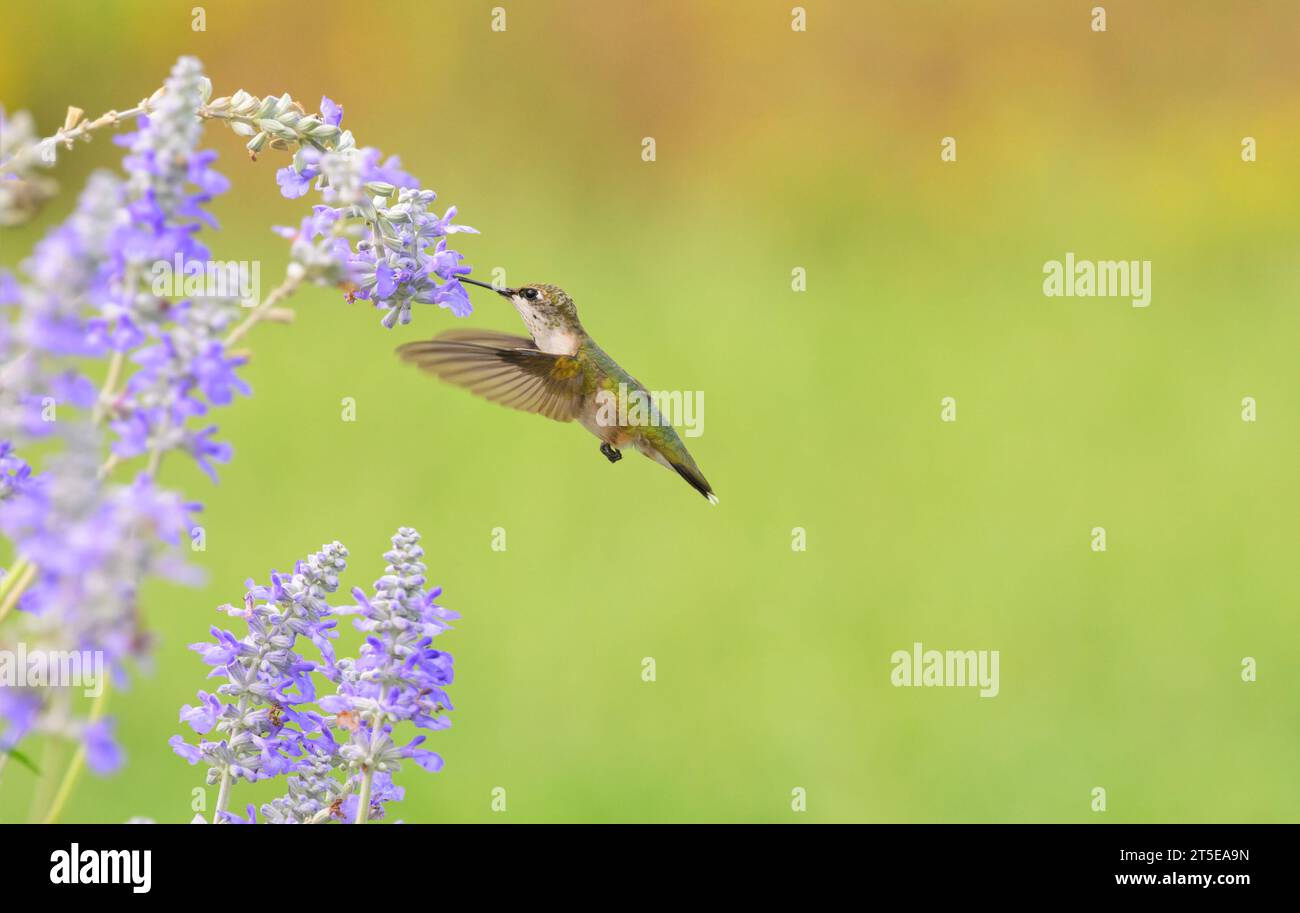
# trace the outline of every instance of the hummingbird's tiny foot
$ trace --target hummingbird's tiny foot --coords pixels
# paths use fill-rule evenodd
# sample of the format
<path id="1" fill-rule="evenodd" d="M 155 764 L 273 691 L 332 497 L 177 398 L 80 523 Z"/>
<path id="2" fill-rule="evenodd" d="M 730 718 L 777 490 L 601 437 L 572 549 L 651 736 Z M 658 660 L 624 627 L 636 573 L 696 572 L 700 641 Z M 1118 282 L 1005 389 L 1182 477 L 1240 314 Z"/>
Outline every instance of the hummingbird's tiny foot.
<path id="1" fill-rule="evenodd" d="M 600 445 L 600 452 L 612 463 L 617 463 L 622 457 L 622 453 L 607 442 Z"/>

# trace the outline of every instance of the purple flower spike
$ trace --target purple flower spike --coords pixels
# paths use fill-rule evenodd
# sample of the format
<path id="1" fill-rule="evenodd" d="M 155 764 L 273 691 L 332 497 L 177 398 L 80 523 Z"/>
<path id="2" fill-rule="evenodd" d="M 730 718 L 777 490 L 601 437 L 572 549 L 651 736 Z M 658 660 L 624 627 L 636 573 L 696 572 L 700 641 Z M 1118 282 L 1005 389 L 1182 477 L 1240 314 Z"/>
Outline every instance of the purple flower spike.
<path id="1" fill-rule="evenodd" d="M 386 804 L 400 800 L 405 792 L 390 779 L 405 760 L 431 772 L 443 769 L 443 757 L 423 746 L 428 737 L 417 731 L 448 728 L 451 704 L 445 689 L 453 680 L 452 656 L 430 645 L 457 614 L 436 604 L 439 589 L 425 590 L 426 572 L 418 532 L 401 528 L 385 556 L 389 564 L 371 594 L 355 589 L 353 606 L 332 607 L 326 597 L 338 590 L 347 552 L 338 542 L 297 563 L 292 574 L 272 572 L 269 586 L 249 582 L 243 607 L 221 606 L 220 611 L 245 621 L 249 632 L 242 638 L 214 626 L 213 641 L 192 646 L 224 681 L 213 694 L 199 691 L 199 703 L 182 707 L 179 719 L 207 738 L 195 746 L 175 735 L 168 744 L 186 762 L 207 764 L 209 783 L 287 778 L 288 793 L 262 806 L 263 820 L 275 823 L 375 820 L 384 817 Z M 366 637 L 357 658 L 334 659 L 332 643 L 337 615 L 350 615 Z M 296 651 L 305 638 L 318 648 L 323 662 L 310 662 Z M 334 692 L 317 696 L 316 675 L 335 684 Z M 254 821 L 219 809 L 220 821 Z M 395 741 L 402 724 L 409 724 L 404 741 Z M 369 797 L 363 809 L 359 798 L 364 792 Z"/>
<path id="2" fill-rule="evenodd" d="M 0 531 L 6 538 L 6 630 L 44 649 L 95 652 L 119 687 L 152 656 L 152 643 L 140 597 L 153 577 L 194 584 L 197 572 L 183 560 L 187 540 L 199 551 L 204 531 L 193 523 L 199 506 L 157 485 L 162 466 L 190 460 L 213 479 L 234 451 L 213 418 L 251 390 L 243 377 L 242 335 L 259 319 L 282 320 L 283 309 L 245 310 L 278 301 L 302 283 L 331 284 L 375 305 L 385 326 L 411 322 L 417 305 L 433 304 L 465 316 L 471 303 L 458 279 L 470 271 L 448 240 L 469 230 L 393 157 L 358 145 L 342 126 L 343 107 L 324 96 L 315 115 L 289 97 L 215 97 L 198 59 L 181 57 L 130 128 L 112 141 L 125 151 L 119 172 L 94 172 L 65 220 L 48 232 L 13 272 L 0 268 Z M 411 735 L 448 726 L 450 657 L 428 643 L 446 624 L 421 571 L 402 577 L 403 596 L 383 582 L 349 611 L 370 636 L 358 658 L 336 658 L 337 617 L 326 599 L 337 590 L 346 552 L 337 542 L 248 592 L 242 607 L 223 606 L 234 632 L 213 627 L 211 640 L 194 645 L 214 682 L 177 716 L 196 736 L 169 740 L 178 757 L 206 767 L 210 785 L 286 777 L 290 794 L 264 807 L 264 820 L 277 822 L 376 817 L 403 793 L 388 776 L 404 760 L 435 770 L 442 761 Z M 259 262 L 235 263 L 211 259 L 212 201 L 231 189 L 213 151 L 201 148 L 204 126 L 218 121 L 250 136 L 250 153 L 293 153 L 275 180 L 286 198 L 319 193 L 300 225 L 276 230 L 292 244 L 288 275 L 270 296 L 261 298 Z M 93 772 L 109 774 L 124 762 L 109 719 L 87 717 L 82 704 L 51 699 L 57 688 L 0 687 L 0 750 L 22 752 L 31 733 L 78 742 Z M 39 153 L 71 150 L 72 142 L 45 142 L 25 123 L 0 113 L 8 142 L 4 177 L 20 181 L 17 193 L 0 193 L 0 224 L 13 224 L 48 193 L 30 168 Z M 68 127 L 79 135 L 109 125 L 111 116 Z M 256 822 L 251 806 L 246 816 L 221 808 L 218 820 Z"/>
<path id="3" fill-rule="evenodd" d="M 224 778 L 256 781 L 296 772 L 312 758 L 306 733 L 320 729 L 319 717 L 294 709 L 315 699 L 315 685 L 310 676 L 316 666 L 295 652 L 300 636 L 317 643 L 332 632 L 331 609 L 325 597 L 337 590 L 339 573 L 346 567 L 347 550 L 336 541 L 296 564 L 293 575 L 272 574 L 271 587 L 250 587 L 241 610 L 223 605 L 221 611 L 244 620 L 249 631 L 242 638 L 213 626 L 213 641 L 191 645 L 213 669 L 212 676 L 227 679 L 213 694 L 200 691 L 198 706 L 184 705 L 179 718 L 201 735 L 215 734 L 196 749 L 176 735 L 171 741 L 172 749 L 192 764 L 200 760 L 208 764 L 212 782 Z"/>

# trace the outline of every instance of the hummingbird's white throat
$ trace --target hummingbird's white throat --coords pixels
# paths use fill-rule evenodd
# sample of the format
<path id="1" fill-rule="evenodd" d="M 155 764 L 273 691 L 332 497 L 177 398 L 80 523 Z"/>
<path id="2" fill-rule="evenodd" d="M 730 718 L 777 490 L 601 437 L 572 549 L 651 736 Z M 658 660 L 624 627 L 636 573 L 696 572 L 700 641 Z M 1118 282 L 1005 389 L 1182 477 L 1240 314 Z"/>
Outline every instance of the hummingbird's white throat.
<path id="1" fill-rule="evenodd" d="M 538 312 L 532 303 L 519 294 L 511 295 L 511 300 L 539 350 L 548 354 L 573 355 L 577 352 L 581 341 L 578 334 L 556 322 L 553 316 Z"/>

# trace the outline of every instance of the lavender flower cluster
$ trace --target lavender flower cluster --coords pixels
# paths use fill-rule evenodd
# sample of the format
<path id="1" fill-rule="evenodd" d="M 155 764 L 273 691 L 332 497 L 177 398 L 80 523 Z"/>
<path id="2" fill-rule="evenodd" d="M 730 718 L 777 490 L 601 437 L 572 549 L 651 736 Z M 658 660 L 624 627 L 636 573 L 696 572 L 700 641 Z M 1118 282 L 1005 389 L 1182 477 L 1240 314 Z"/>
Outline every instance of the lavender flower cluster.
<path id="1" fill-rule="evenodd" d="M 431 208 L 437 194 L 420 188 L 418 181 L 403 170 L 396 155 L 384 160 L 377 148 L 356 149 L 350 132 L 344 130 L 329 149 L 308 142 L 300 146 L 291 164 L 277 171 L 277 181 L 285 198 L 303 197 L 314 184 L 327 205 L 316 205 L 297 232 L 284 227 L 278 231 L 303 246 L 300 257 L 315 264 L 328 261 L 322 248 L 311 246 L 316 240 L 331 238 L 330 229 L 341 221 L 339 229 L 369 227 L 369 234 L 355 242 L 355 251 L 333 240 L 329 246 L 334 268 L 344 272 L 358 287 L 353 296 L 370 301 L 386 311 L 382 321 L 385 327 L 410 323 L 412 304 L 436 304 L 464 317 L 472 311 L 466 289 L 455 279 L 472 271 L 461 263 L 462 255 L 447 247 L 447 236 L 460 232 L 477 233 L 475 229 L 452 223 L 457 211 L 453 205 L 440 217 Z M 321 104 L 325 125 L 338 127 L 344 110 L 324 97 Z M 281 111 L 277 116 L 281 121 L 293 111 Z"/>
<path id="2" fill-rule="evenodd" d="M 29 651 L 90 651 L 105 656 L 117 688 L 127 685 L 129 669 L 146 663 L 152 646 L 137 592 L 154 575 L 192 584 L 198 578 L 181 556 L 201 506 L 155 482 L 164 456 L 186 456 L 213 478 L 233 452 L 209 417 L 251 391 L 238 374 L 246 359 L 233 345 L 258 320 L 273 318 L 268 306 L 305 283 L 337 286 L 383 310 L 385 326 L 408 321 L 414 303 L 438 304 L 461 316 L 469 312 L 460 254 L 446 247 L 447 235 L 474 230 L 453 224 L 454 207 L 439 217 L 429 209 L 435 196 L 375 149 L 359 147 L 341 124 L 342 109 L 325 98 L 317 115 L 285 96 L 211 98 L 211 85 L 195 58 L 179 59 L 163 87 L 130 111 L 85 121 L 74 108 L 57 134 L 38 141 L 25 113 L 0 120 L 0 226 L 22 223 L 53 195 L 56 185 L 40 172 L 94 132 L 134 118 L 137 129 L 114 140 L 126 149 L 122 174 L 93 173 L 70 216 L 40 241 L 16 273 L 0 272 L 0 404 L 0 533 L 11 542 L 13 561 L 0 575 L 0 646 L 22 641 Z M 302 817 L 304 798 L 357 801 L 362 779 L 380 804 L 394 791 L 387 777 L 392 756 L 427 761 L 411 743 L 398 751 L 330 747 L 327 721 L 363 719 L 363 708 L 299 717 L 295 706 L 313 700 L 307 666 L 293 657 L 292 644 L 305 636 L 326 656 L 333 612 L 322 600 L 342 566 L 342 550 L 327 549 L 253 599 L 269 600 L 263 608 L 240 610 L 283 653 L 262 659 L 290 691 L 265 690 L 263 679 L 245 679 L 234 706 L 239 716 L 221 718 L 228 754 L 211 761 L 232 778 L 254 779 L 293 772 L 284 817 Z M 216 152 L 200 149 L 204 123 L 212 120 L 250 137 L 249 151 L 292 151 L 292 163 L 276 176 L 283 195 L 296 198 L 315 186 L 323 198 L 297 230 L 278 230 L 292 241 L 286 282 L 249 313 L 235 297 L 160 294 L 151 278 L 159 264 L 212 262 L 203 237 L 218 227 L 207 206 L 231 186 L 215 168 Z M 101 701 L 87 710 L 69 687 L 0 688 L 0 765 L 30 735 L 75 740 L 92 771 L 110 774 L 123 760 Z M 324 662 L 341 689 L 339 698 L 365 702 L 377 655 L 367 651 L 354 663 Z M 401 716 L 389 706 L 364 711 L 371 728 L 354 742 L 381 743 L 398 719 L 422 725 L 435 716 Z M 288 741 L 270 749 L 260 715 L 280 714 L 302 734 L 293 756 Z M 311 778 L 346 764 L 356 786 L 326 787 Z M 388 608 L 397 595 L 376 596 L 378 611 L 414 612 L 414 590 L 400 608 Z M 415 646 L 384 634 L 378 642 L 399 653 Z"/>
<path id="3" fill-rule="evenodd" d="M 18 609 L 25 626 L 18 636 L 32 651 L 101 653 L 119 687 L 125 684 L 128 663 L 147 660 L 150 643 L 136 595 L 143 580 L 154 574 L 193 583 L 178 546 L 189 534 L 198 506 L 155 486 L 154 475 L 165 452 L 188 453 L 203 465 L 230 457 L 227 447 L 210 440 L 215 427 L 194 428 L 190 419 L 230 400 L 229 389 L 248 390 L 233 373 L 240 361 L 196 340 L 209 339 L 235 314 L 236 304 L 217 300 L 174 303 L 152 296 L 145 281 L 150 263 L 175 256 L 205 259 L 208 253 L 195 236 L 201 224 L 213 224 L 203 207 L 227 186 L 211 169 L 212 154 L 197 152 L 200 128 L 194 116 L 205 83 L 196 61 L 186 59 L 175 66 L 156 111 L 121 141 L 129 145 L 125 180 L 106 172 L 94 173 L 70 218 L 47 235 L 21 265 L 22 278 L 3 273 L 0 302 L 14 312 L 0 340 L 0 441 L 12 461 L 39 443 L 54 446 L 42 472 L 26 466 L 0 502 L 0 530 L 14 544 L 17 560 L 7 575 L 7 607 Z M 0 693 L 0 714 L 7 723 L 0 744 L 10 749 L 31 732 L 82 740 L 91 770 L 108 774 L 121 762 L 121 753 L 105 735 L 113 721 L 76 714 L 71 688 L 18 687 Z M 149 463 L 131 482 L 114 484 L 108 477 L 116 461 L 147 453 Z M 85 373 L 95 362 L 107 363 L 102 393 Z M 118 385 L 131 362 L 139 368 Z"/>
<path id="4" fill-rule="evenodd" d="M 407 759 L 432 772 L 442 768 L 442 758 L 422 746 L 426 736 L 407 738 L 409 729 L 443 730 L 451 724 L 445 713 L 453 708 L 445 690 L 453 679 L 453 656 L 431 645 L 457 614 L 436 604 L 441 589 L 426 590 L 425 565 L 417 531 L 403 527 L 393 538 L 384 576 L 375 583 L 373 596 L 354 588 L 355 605 L 330 606 L 327 598 L 337 591 L 348 553 L 337 541 L 299 562 L 290 576 L 272 573 L 270 586 L 255 586 L 250 579 L 242 608 L 222 605 L 221 610 L 246 622 L 247 632 L 243 637 L 213 626 L 213 641 L 191 645 L 213 669 L 210 675 L 226 680 L 212 694 L 200 690 L 197 706 L 184 706 L 179 717 L 203 738 L 196 747 L 177 734 L 169 741 L 174 751 L 192 764 L 208 764 L 207 784 L 220 786 L 212 823 L 256 823 L 257 815 L 251 804 L 243 817 L 227 809 L 233 783 L 286 776 L 286 794 L 261 806 L 263 819 L 269 823 L 366 822 L 384 817 L 386 805 L 404 796 L 391 777 Z M 336 659 L 333 647 L 338 616 L 355 615 L 354 626 L 366 635 L 358 658 Z M 310 643 L 320 660 L 310 662 L 298 651 Z M 316 675 L 335 688 L 318 698 Z"/>

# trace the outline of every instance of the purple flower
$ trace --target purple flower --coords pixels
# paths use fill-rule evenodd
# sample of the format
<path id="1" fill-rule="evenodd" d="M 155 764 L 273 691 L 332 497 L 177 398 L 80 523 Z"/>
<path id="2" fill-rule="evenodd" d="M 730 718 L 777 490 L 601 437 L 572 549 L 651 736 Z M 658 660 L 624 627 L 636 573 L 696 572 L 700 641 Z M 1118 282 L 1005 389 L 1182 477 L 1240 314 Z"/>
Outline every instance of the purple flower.
<path id="1" fill-rule="evenodd" d="M 418 728 L 441 729 L 451 724 L 444 714 L 453 708 L 445 689 L 454 679 L 451 654 L 431 648 L 432 639 L 449 628 L 448 621 L 459 616 L 437 604 L 439 589 L 425 590 L 426 570 L 418 532 L 404 527 L 393 538 L 393 548 L 384 554 L 388 564 L 384 575 L 376 582 L 373 596 L 354 589 L 355 606 L 337 610 L 339 614 L 355 615 L 354 625 L 367 635 L 357 659 L 337 662 L 337 694 L 320 702 L 323 709 L 355 715 L 361 724 L 352 730 L 350 742 L 339 749 L 342 756 L 364 776 L 367 772 L 396 770 L 401 759 L 408 759 L 431 771 L 442 769 L 442 758 L 421 746 L 427 737 L 418 734 L 403 746 L 395 740 L 398 723 L 407 722 Z"/>
<path id="2" fill-rule="evenodd" d="M 179 717 L 201 735 L 213 734 L 196 747 L 175 735 L 168 744 L 190 764 L 206 763 L 209 783 L 287 777 L 288 793 L 262 806 L 263 818 L 272 824 L 381 819 L 385 806 L 405 795 L 390 777 L 407 760 L 430 772 L 443 768 L 443 757 L 423 746 L 428 736 L 413 733 L 404 743 L 395 741 L 396 729 L 408 722 L 412 729 L 446 729 L 451 703 L 445 690 L 455 678 L 451 655 L 430 645 L 457 615 L 437 604 L 438 589 L 427 590 L 418 532 L 401 528 L 385 556 L 389 563 L 372 596 L 355 590 L 355 606 L 332 608 L 326 596 L 337 591 L 346 552 L 337 542 L 295 565 L 293 574 L 272 573 L 268 585 L 248 581 L 243 607 L 221 606 L 221 612 L 245 620 L 249 632 L 243 637 L 213 626 L 213 641 L 191 645 L 213 669 L 209 676 L 226 679 L 214 695 L 199 691 L 199 705 L 184 705 Z M 334 659 L 331 642 L 336 614 L 350 614 L 366 637 L 358 658 Z M 305 638 L 319 649 L 323 663 L 309 662 L 296 651 Z M 315 675 L 335 683 L 335 692 L 316 697 Z M 363 791 L 370 796 L 364 810 L 359 805 Z"/>
<path id="3" fill-rule="evenodd" d="M 102 486 L 96 477 L 97 439 L 84 423 L 71 422 L 63 433 L 69 437 L 66 449 L 50 457 L 46 468 L 35 480 L 18 468 L 9 487 L 9 496 L 0 501 L 0 526 L 34 570 L 18 605 L 21 611 L 35 617 L 40 649 L 97 651 L 103 654 L 113 679 L 123 683 L 126 669 L 146 659 L 152 643 L 141 625 L 136 595 L 141 580 L 152 575 L 187 580 L 187 569 L 165 544 L 178 542 L 181 529 L 188 529 L 190 508 L 170 493 L 158 491 L 146 478 L 128 486 Z M 8 719 L 7 735 L 20 735 L 33 725 L 34 712 L 46 732 L 82 741 L 92 770 L 107 775 L 119 767 L 123 759 L 113 740 L 111 720 L 84 721 L 57 709 L 45 717 L 50 689 L 31 689 L 26 700 L 0 702 L 0 714 Z"/>
<path id="4" fill-rule="evenodd" d="M 11 272 L 0 268 L 0 306 L 6 306 L 20 303 L 21 298 L 21 288 Z"/>
<path id="5" fill-rule="evenodd" d="M 303 230 L 310 239 L 314 240 L 319 237 L 325 236 L 333 225 L 342 215 L 342 211 L 323 205 L 315 205 L 313 209 L 313 214 L 305 219 L 303 225 Z"/>
<path id="6" fill-rule="evenodd" d="M 343 108 L 335 103 L 328 97 L 322 96 L 320 107 L 320 112 L 325 123 L 335 126 L 339 125 L 343 116 Z"/>
<path id="7" fill-rule="evenodd" d="M 224 823 L 233 824 L 256 824 L 256 811 L 254 805 L 250 804 L 246 807 L 245 813 L 247 817 L 242 817 L 232 812 L 223 810 L 217 813 Z"/>
<path id="8" fill-rule="evenodd" d="M 114 739 L 112 733 L 113 726 L 111 718 L 106 718 L 87 725 L 83 733 L 83 742 L 86 749 L 86 762 L 90 770 L 99 776 L 106 776 L 116 772 L 124 763 L 124 756 Z"/>
<path id="9" fill-rule="evenodd" d="M 42 705 L 41 698 L 29 689 L 6 688 L 0 689 L 0 720 L 6 721 L 6 728 L 0 732 L 0 750 L 8 751 L 18 745 L 32 728 L 40 716 Z"/>
<path id="10" fill-rule="evenodd" d="M 373 775 L 368 814 L 368 820 L 376 820 L 384 818 L 386 805 L 391 802 L 400 802 L 405 796 L 404 788 L 394 785 L 390 773 L 378 771 Z M 341 819 L 351 823 L 356 820 L 359 802 L 359 796 L 350 793 L 343 801 L 341 811 Z"/>
<path id="11" fill-rule="evenodd" d="M 212 340 L 201 350 L 194 355 L 190 363 L 190 371 L 199 390 L 215 405 L 230 405 L 235 392 L 245 395 L 251 395 L 251 389 L 233 370 L 245 364 L 246 358 L 234 358 L 227 356 L 224 347 L 220 342 Z"/>
<path id="12" fill-rule="evenodd" d="M 430 210 L 437 194 L 420 188 L 419 182 L 403 169 L 396 155 L 384 159 L 378 149 L 351 146 L 351 135 L 345 132 L 339 145 L 326 151 L 304 147 L 295 157 L 293 165 L 276 174 L 283 195 L 296 197 L 305 193 L 307 180 L 316 178 L 331 216 L 328 227 L 315 218 L 296 232 L 282 228 L 279 233 L 295 241 L 290 255 L 311 281 L 333 284 L 351 282 L 350 296 L 370 301 L 385 312 L 380 322 L 387 328 L 411 322 L 413 304 L 437 304 L 462 317 L 472 311 L 467 293 L 454 279 L 471 271 L 460 264 L 461 254 L 446 248 L 446 236 L 475 229 L 454 223 L 455 206 L 440 215 Z M 329 245 L 314 242 L 318 233 L 331 232 Z M 321 109 L 332 113 L 336 107 L 325 98 Z M 355 248 L 345 239 L 356 238 Z M 374 230 L 359 231 L 366 224 Z"/>
<path id="13" fill-rule="evenodd" d="M 151 450 L 184 452 L 192 456 L 201 469 L 216 481 L 215 463 L 229 462 L 231 451 L 230 445 L 210 440 L 217 430 L 214 424 L 198 430 L 186 427 L 190 418 L 207 414 L 209 405 L 229 405 L 235 394 L 250 395 L 251 389 L 235 372 L 246 360 L 229 355 L 219 337 L 233 312 L 233 304 L 212 299 L 201 299 L 178 306 L 175 325 L 157 332 L 157 342 L 139 349 L 131 359 L 139 366 L 115 407 L 119 417 L 110 424 L 118 438 L 113 451 L 123 457 L 136 456 Z"/>
<path id="14" fill-rule="evenodd" d="M 199 431 L 187 434 L 183 448 L 195 459 L 197 465 L 216 483 L 217 476 L 213 461 L 220 463 L 228 463 L 233 456 L 233 449 L 228 443 L 211 441 L 211 437 L 217 430 L 216 426 L 210 426 Z"/>
<path id="15" fill-rule="evenodd" d="M 201 735 L 217 734 L 194 749 L 177 736 L 171 740 L 172 749 L 192 763 L 201 760 L 208 764 L 213 778 L 230 777 L 254 781 L 294 772 L 307 756 L 302 743 L 305 733 L 320 729 L 319 717 L 294 709 L 315 699 L 315 687 L 309 675 L 316 667 L 295 652 L 299 637 L 319 643 L 329 636 L 334 625 L 326 597 L 338 588 L 338 573 L 345 567 L 346 549 L 334 542 L 296 565 L 292 575 L 272 574 L 270 587 L 250 586 L 243 607 L 222 606 L 221 611 L 245 621 L 248 633 L 241 637 L 217 627 L 210 628 L 214 641 L 190 645 L 212 669 L 209 677 L 226 678 L 213 695 L 200 690 L 198 706 L 184 705 L 179 718 Z"/>
<path id="16" fill-rule="evenodd" d="M 36 482 L 30 466 L 14 453 L 11 443 L 7 441 L 0 441 L 0 502 L 15 496 L 20 496 L 31 491 Z"/>
<path id="17" fill-rule="evenodd" d="M 202 759 L 203 755 L 201 748 L 192 746 L 185 742 L 182 736 L 178 735 L 174 735 L 168 741 L 174 752 L 185 760 L 191 765 L 195 765 Z"/>
<path id="18" fill-rule="evenodd" d="M 89 379 L 73 371 L 66 371 L 52 378 L 50 389 L 56 401 L 68 403 L 78 408 L 86 409 L 93 405 L 97 397 L 97 388 Z"/>
<path id="19" fill-rule="evenodd" d="M 417 747 L 424 741 L 425 736 L 419 736 L 401 750 L 402 757 L 412 759 L 420 766 L 428 771 L 435 772 L 441 770 L 444 765 L 443 759 L 437 753 Z"/>
<path id="20" fill-rule="evenodd" d="M 210 166 L 217 158 L 217 153 L 211 149 L 196 153 L 189 161 L 187 167 L 187 178 L 190 184 L 198 187 L 204 202 L 229 190 L 230 184 L 228 179 Z"/>
<path id="21" fill-rule="evenodd" d="M 377 298 L 386 299 L 393 295 L 399 284 L 399 280 L 390 266 L 386 263 L 379 263 L 375 269 L 376 282 L 373 293 Z"/>
<path id="22" fill-rule="evenodd" d="M 197 734 L 206 734 L 212 730 L 222 712 L 223 706 L 219 700 L 213 695 L 201 690 L 198 694 L 201 703 L 196 707 L 192 707 L 188 704 L 183 707 L 180 714 L 180 722 L 188 723 Z"/>
<path id="23" fill-rule="evenodd" d="M 150 577 L 194 582 L 179 548 L 198 506 L 156 486 L 154 469 L 165 454 L 185 454 L 212 478 L 233 453 L 208 416 L 251 390 L 239 374 L 245 362 L 224 345 L 239 314 L 235 301 L 193 293 L 184 299 L 173 283 L 159 284 L 158 266 L 209 261 L 205 230 L 217 228 L 208 204 L 231 188 L 212 151 L 200 149 L 204 119 L 197 116 L 212 90 L 197 60 L 183 56 L 130 132 L 118 137 L 125 177 L 95 172 L 68 218 L 39 241 L 16 275 L 0 269 L 0 365 L 0 529 L 12 542 L 18 611 L 11 616 L 46 647 L 102 651 L 117 682 L 152 653 L 138 603 L 141 588 Z M 247 635 L 213 628 L 213 641 L 196 646 L 218 684 L 179 715 L 201 738 L 196 745 L 174 736 L 172 750 L 194 765 L 203 761 L 212 777 L 253 781 L 285 775 L 290 795 L 265 807 L 267 820 L 303 821 L 339 815 L 364 780 L 370 787 L 369 814 L 376 817 L 402 792 L 387 775 L 402 759 L 436 770 L 442 759 L 420 746 L 423 736 L 394 743 L 392 722 L 430 731 L 448 726 L 445 687 L 451 681 L 451 657 L 431 648 L 427 640 L 445 626 L 430 593 L 408 599 L 421 639 L 407 643 L 386 626 L 387 590 L 366 603 L 370 641 L 356 660 L 335 659 L 333 611 L 325 597 L 336 590 L 345 551 L 336 543 L 250 591 L 243 608 L 225 608 L 247 626 Z M 343 108 L 323 96 L 318 118 L 300 118 L 293 162 L 276 174 L 282 195 L 299 198 L 315 187 L 323 197 L 297 229 L 279 230 L 292 241 L 292 280 L 342 285 L 384 311 L 383 323 L 409 322 L 414 304 L 436 304 L 460 315 L 469 313 L 469 298 L 456 279 L 470 271 L 446 239 L 469 228 L 455 224 L 456 210 L 432 211 L 435 196 L 402 168 L 399 158 L 356 147 L 350 131 L 340 130 Z M 31 730 L 82 741 L 92 770 L 107 774 L 123 763 L 110 720 L 90 720 L 51 704 L 45 692 L 19 688 L 0 691 L 0 746 L 13 747 Z M 112 483 L 113 468 L 140 456 L 136 469 L 133 483 Z M 270 99 L 290 134 L 292 100 Z M 38 474 L 9 443 L 43 456 Z M 322 681 L 338 689 L 316 703 Z"/>
<path id="24" fill-rule="evenodd" d="M 360 177 L 363 182 L 377 182 L 390 184 L 398 188 L 418 189 L 419 185 L 417 180 L 401 168 L 400 158 L 396 155 L 390 156 L 384 161 L 380 163 L 381 151 L 372 147 L 361 149 L 359 157 Z"/>
<path id="25" fill-rule="evenodd" d="M 318 174 L 309 168 L 300 173 L 292 166 L 287 166 L 276 171 L 276 180 L 284 197 L 292 199 L 304 196 L 310 188 L 312 182 Z"/>

